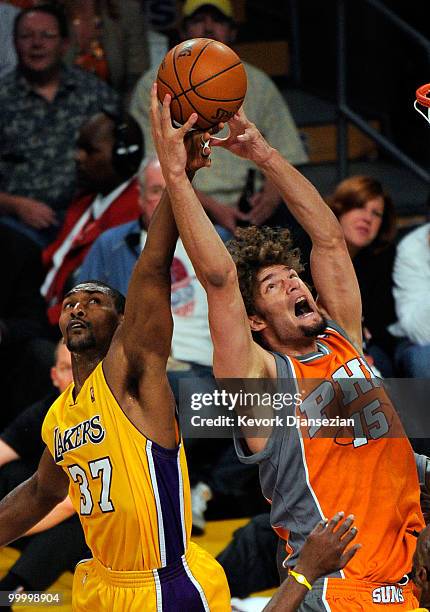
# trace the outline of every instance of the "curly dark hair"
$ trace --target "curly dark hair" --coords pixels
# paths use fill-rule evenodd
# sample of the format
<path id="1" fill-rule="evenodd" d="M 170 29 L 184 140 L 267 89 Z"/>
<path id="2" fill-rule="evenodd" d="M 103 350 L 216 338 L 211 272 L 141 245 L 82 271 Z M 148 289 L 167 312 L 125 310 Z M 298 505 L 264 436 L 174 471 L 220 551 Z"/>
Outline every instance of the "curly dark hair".
<path id="1" fill-rule="evenodd" d="M 256 276 L 260 269 L 272 265 L 284 265 L 300 273 L 305 269 L 300 260 L 300 252 L 299 248 L 294 248 L 290 230 L 281 227 L 273 228 L 264 226 L 260 227 L 251 226 L 244 228 L 239 228 L 234 239 L 230 240 L 226 245 L 236 265 L 240 289 L 248 315 L 256 314 L 254 302 L 256 287 Z"/>

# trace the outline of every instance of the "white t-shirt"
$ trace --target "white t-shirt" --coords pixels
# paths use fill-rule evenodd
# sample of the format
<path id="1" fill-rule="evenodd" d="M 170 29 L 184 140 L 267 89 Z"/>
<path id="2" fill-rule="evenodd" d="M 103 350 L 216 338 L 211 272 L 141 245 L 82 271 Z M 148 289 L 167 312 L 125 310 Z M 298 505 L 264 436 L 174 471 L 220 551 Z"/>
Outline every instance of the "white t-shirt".
<path id="1" fill-rule="evenodd" d="M 430 344 L 430 223 L 426 223 L 408 234 L 398 245 L 394 264 L 393 279 L 394 283 L 393 292 L 398 321 L 389 327 L 390 332 L 395 336 L 406 337 L 415 344 L 424 345 Z"/>

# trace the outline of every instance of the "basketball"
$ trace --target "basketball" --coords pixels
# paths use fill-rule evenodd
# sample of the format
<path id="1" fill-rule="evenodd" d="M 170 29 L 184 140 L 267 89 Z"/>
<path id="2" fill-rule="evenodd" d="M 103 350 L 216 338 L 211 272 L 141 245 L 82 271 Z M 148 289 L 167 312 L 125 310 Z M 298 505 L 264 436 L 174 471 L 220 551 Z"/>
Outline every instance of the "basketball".
<path id="1" fill-rule="evenodd" d="M 207 129 L 221 122 L 227 121 L 235 114 L 242 104 L 247 88 L 247 78 L 243 64 L 235 52 L 223 43 L 205 38 L 197 38 L 182 42 L 168 52 L 160 65 L 157 76 L 158 96 L 161 103 L 168 92 L 172 97 L 170 109 L 172 117 L 179 124 L 183 125 L 194 111 L 198 114 L 198 119 L 194 127 L 201 129 Z"/>

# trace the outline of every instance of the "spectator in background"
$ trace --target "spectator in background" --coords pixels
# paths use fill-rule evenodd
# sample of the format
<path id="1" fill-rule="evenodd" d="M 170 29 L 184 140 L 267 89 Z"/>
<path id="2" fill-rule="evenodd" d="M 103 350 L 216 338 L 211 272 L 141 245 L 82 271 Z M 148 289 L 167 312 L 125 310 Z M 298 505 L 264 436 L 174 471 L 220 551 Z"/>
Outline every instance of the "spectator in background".
<path id="1" fill-rule="evenodd" d="M 4 2 L 0 2 L 0 79 L 15 68 L 17 61 L 13 37 L 13 26 L 16 15 L 19 13 L 19 9 Z"/>
<path id="2" fill-rule="evenodd" d="M 84 537 L 80 523 L 71 506 L 70 499 L 66 498 L 51 514 L 55 514 L 54 527 L 45 530 L 44 525 L 50 526 L 50 521 L 44 521 L 31 531 L 36 534 L 17 541 L 14 546 L 22 551 L 21 555 L 0 581 L 0 591 L 13 591 L 17 589 L 44 591 L 66 570 L 73 570 L 74 565 L 80 560 L 87 550 Z M 58 343 L 55 353 L 55 364 L 51 369 L 52 388 L 43 399 L 31 405 L 10 424 L 0 435 L 0 500 L 14 488 L 33 474 L 37 467 L 45 447 L 41 438 L 42 423 L 50 406 L 72 381 L 72 370 L 70 353 L 62 340 Z"/>
<path id="3" fill-rule="evenodd" d="M 63 0 L 71 31 L 71 47 L 66 57 L 81 67 L 94 73 L 108 82 L 122 94 L 129 95 L 138 78 L 150 67 L 150 60 L 147 29 L 144 13 L 139 0 Z"/>
<path id="4" fill-rule="evenodd" d="M 430 526 L 426 526 L 420 533 L 417 541 L 417 545 L 413 560 L 412 578 L 417 587 L 421 590 L 420 601 L 420 606 L 426 606 L 426 608 L 421 608 L 415 612 L 427 612 L 430 607 Z"/>
<path id="5" fill-rule="evenodd" d="M 53 344 L 47 339 L 48 333 L 44 302 L 38 290 L 43 279 L 43 272 L 40 249 L 29 239 L 10 228 L 0 224 L 0 264 L 2 287 L 0 294 L 0 383 L 1 391 L 0 430 L 13 419 L 18 412 L 44 394 L 50 383 L 48 372 L 53 360 Z"/>
<path id="6" fill-rule="evenodd" d="M 58 323 L 63 297 L 68 288 L 68 283 L 73 284 L 73 278 L 93 243 L 103 231 L 128 221 L 135 220 L 139 216 L 138 195 L 138 184 L 135 175 L 139 167 L 144 149 L 142 133 L 138 124 L 130 115 L 116 116 L 104 113 L 95 115 L 83 125 L 77 143 L 76 157 L 79 180 L 85 194 L 73 201 L 70 205 L 63 225 L 56 240 L 43 251 L 43 260 L 48 272 L 40 290 L 47 300 L 49 321 L 53 326 Z"/>
<path id="7" fill-rule="evenodd" d="M 362 301 L 364 337 L 366 344 L 366 353 L 372 357 L 377 368 L 385 377 L 393 376 L 392 361 L 395 342 L 387 328 L 395 319 L 391 277 L 395 251 L 394 240 L 396 231 L 394 207 L 391 199 L 378 180 L 367 176 L 353 176 L 342 181 L 328 198 L 327 202 L 337 217 L 344 233 L 345 239 L 359 283 Z"/>
<path id="8" fill-rule="evenodd" d="M 37 0 L 8 0 L 8 3 L 18 8 L 22 9 L 26 9 L 31 8 L 38 3 Z"/>
<path id="9" fill-rule="evenodd" d="M 0 81 L 0 208 L 1 220 L 26 234 L 40 245 L 44 246 L 55 237 L 75 189 L 75 166 L 73 158 L 76 138 L 81 125 L 86 119 L 104 108 L 115 112 L 118 100 L 112 90 L 101 80 L 77 68 L 66 68 L 62 61 L 68 46 L 68 31 L 66 18 L 59 8 L 46 4 L 22 11 L 16 18 L 14 36 L 18 60 L 18 68 Z"/>
<path id="10" fill-rule="evenodd" d="M 395 354 L 396 362 L 402 374 L 409 377 L 429 378 L 430 366 L 430 223 L 426 223 L 411 232 L 401 240 L 397 248 L 393 274 L 394 285 L 393 290 L 397 321 L 391 328 L 392 333 L 401 339 Z"/>
<path id="11" fill-rule="evenodd" d="M 260 70 L 245 62 L 248 81 L 248 91 L 244 105 L 248 117 L 255 123 L 271 144 L 279 150 L 292 164 L 300 164 L 306 162 L 307 158 L 297 130 L 288 108 L 280 93 L 270 78 Z M 247 160 L 229 157 L 223 149 L 217 148 L 213 153 L 213 157 L 211 171 L 196 177 L 194 186 L 203 205 L 213 221 L 231 232 L 235 231 L 238 220 L 244 218 L 238 209 L 238 203 L 246 182 L 248 171 L 251 166 Z M 204 37 L 217 40 L 230 46 L 234 44 L 236 33 L 236 25 L 233 19 L 233 9 L 229 0 L 187 0 L 183 6 L 182 39 Z M 146 73 L 138 83 L 132 98 L 130 110 L 142 126 L 149 149 L 153 152 L 149 121 L 150 92 L 152 84 L 155 81 L 158 67 Z M 249 221 L 256 225 L 263 225 L 273 215 L 280 201 L 280 196 L 271 183 L 266 178 L 261 190 L 252 197 Z"/>
<path id="12" fill-rule="evenodd" d="M 72 374 L 70 353 L 61 339 L 55 349 L 55 363 L 50 369 L 50 390 L 44 398 L 28 407 L 5 428 L 0 435 L 0 469 L 8 463 L 12 468 L 12 481 L 19 477 L 22 472 L 13 469 L 19 465 L 10 463 L 19 461 L 29 473 L 24 479 L 33 474 L 38 464 L 44 449 L 44 445 L 41 436 L 41 427 L 47 411 L 58 395 L 64 391 L 72 380 Z M 3 470 L 1 474 L 0 499 L 16 485 L 14 484 L 9 488 L 5 487 L 5 483 L 11 476 L 5 479 Z M 20 475 L 15 477 L 15 473 Z"/>
<path id="13" fill-rule="evenodd" d="M 148 27 L 148 16 L 140 0 L 53 0 L 53 4 L 60 5 L 64 8 L 69 24 L 71 44 L 64 59 L 68 65 L 75 64 L 105 80 L 117 91 L 128 97 L 136 81 L 151 65 L 150 34 Z M 27 0 L 25 8 L 44 4 L 44 0 Z M 164 54 L 159 58 L 158 65 L 161 61 Z M 154 33 L 157 39 L 159 33 Z"/>

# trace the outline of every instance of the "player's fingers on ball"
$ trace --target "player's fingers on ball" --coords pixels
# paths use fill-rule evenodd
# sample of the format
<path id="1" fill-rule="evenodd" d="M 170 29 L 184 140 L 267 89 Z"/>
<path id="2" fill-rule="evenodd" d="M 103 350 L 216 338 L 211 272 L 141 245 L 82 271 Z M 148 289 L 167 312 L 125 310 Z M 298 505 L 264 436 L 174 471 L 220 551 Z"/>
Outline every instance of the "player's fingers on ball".
<path id="1" fill-rule="evenodd" d="M 205 133 L 205 139 L 209 139 L 212 135 L 214 135 L 218 133 L 224 128 L 225 124 L 226 123 L 222 122 L 212 127 L 206 132 Z"/>
<path id="2" fill-rule="evenodd" d="M 190 131 L 193 126 L 196 122 L 198 118 L 198 117 L 197 113 L 192 113 L 185 123 L 183 125 L 179 130 L 182 134 L 183 135 L 184 135 L 189 131 Z"/>
<path id="3" fill-rule="evenodd" d="M 243 105 L 242 105 L 234 116 L 234 118 L 242 122 L 246 120 L 246 116 L 244 112 Z"/>
<path id="4" fill-rule="evenodd" d="M 151 91 L 151 113 L 156 114 L 158 114 L 159 110 L 159 100 L 157 94 L 157 84 L 155 83 L 154 82 Z"/>
<path id="5" fill-rule="evenodd" d="M 154 101 L 158 101 L 157 92 L 157 83 L 155 82 L 153 82 L 151 89 L 151 106 L 153 105 Z"/>
<path id="6" fill-rule="evenodd" d="M 156 83 L 154 83 L 152 88 L 151 91 L 151 106 L 150 104 L 151 119 L 153 124 L 156 123 L 159 113 L 159 105 L 158 98 L 156 94 Z"/>
<path id="7" fill-rule="evenodd" d="M 164 129 L 169 129 L 172 127 L 172 123 L 170 111 L 170 106 L 171 98 L 170 94 L 166 94 L 163 100 L 162 106 L 161 117 L 161 122 Z"/>
<path id="8" fill-rule="evenodd" d="M 351 527 L 355 519 L 355 516 L 351 514 L 351 515 L 347 516 L 343 522 L 339 525 L 339 527 L 336 532 L 340 537 L 348 531 Z"/>

